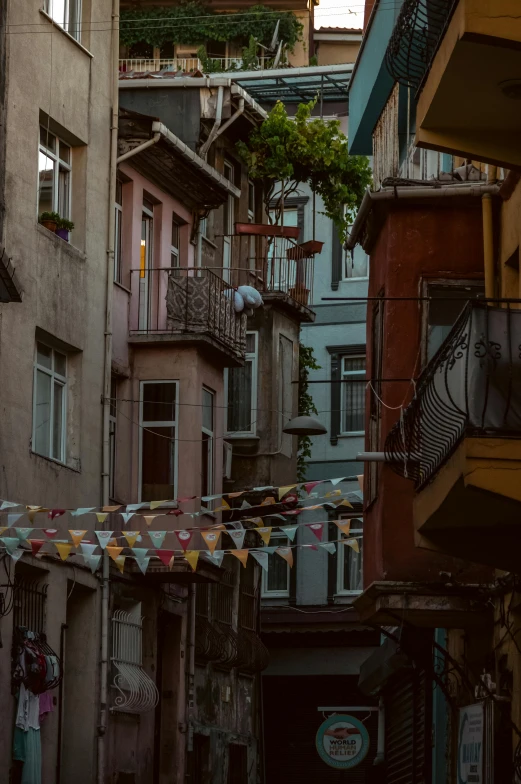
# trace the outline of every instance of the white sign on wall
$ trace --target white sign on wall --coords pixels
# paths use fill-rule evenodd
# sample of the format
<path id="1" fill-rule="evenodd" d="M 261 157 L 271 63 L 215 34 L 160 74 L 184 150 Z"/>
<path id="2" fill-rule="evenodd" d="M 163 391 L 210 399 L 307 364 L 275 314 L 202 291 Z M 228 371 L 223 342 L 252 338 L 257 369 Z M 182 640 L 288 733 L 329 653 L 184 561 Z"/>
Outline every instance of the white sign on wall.
<path id="1" fill-rule="evenodd" d="M 458 757 L 458 784 L 483 784 L 484 711 L 483 704 L 474 704 L 459 710 Z"/>

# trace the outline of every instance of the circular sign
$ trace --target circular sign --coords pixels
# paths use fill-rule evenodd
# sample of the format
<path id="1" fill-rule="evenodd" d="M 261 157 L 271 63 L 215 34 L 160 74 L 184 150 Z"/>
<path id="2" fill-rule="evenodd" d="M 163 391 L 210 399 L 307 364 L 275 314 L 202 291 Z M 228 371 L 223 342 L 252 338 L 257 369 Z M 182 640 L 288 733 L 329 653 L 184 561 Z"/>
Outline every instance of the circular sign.
<path id="1" fill-rule="evenodd" d="M 316 736 L 316 746 L 321 759 L 333 768 L 345 770 L 355 768 L 365 759 L 369 749 L 369 736 L 366 728 L 362 722 L 349 715 L 336 714 L 330 717 L 320 726 Z"/>

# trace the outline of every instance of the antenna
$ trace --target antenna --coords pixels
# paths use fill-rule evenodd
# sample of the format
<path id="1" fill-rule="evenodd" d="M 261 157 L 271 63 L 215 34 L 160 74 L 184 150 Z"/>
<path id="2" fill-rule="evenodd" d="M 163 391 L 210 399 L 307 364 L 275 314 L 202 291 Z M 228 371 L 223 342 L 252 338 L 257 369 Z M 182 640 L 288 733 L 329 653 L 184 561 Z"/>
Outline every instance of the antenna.
<path id="1" fill-rule="evenodd" d="M 282 53 L 283 45 L 284 45 L 282 40 L 281 42 L 280 40 L 277 52 L 274 58 L 273 65 L 272 67 L 275 68 L 277 67 L 280 61 Z"/>
<path id="2" fill-rule="evenodd" d="M 269 49 L 273 51 L 276 47 L 278 43 L 278 37 L 280 25 L 280 18 L 277 22 L 271 42 L 269 46 Z"/>

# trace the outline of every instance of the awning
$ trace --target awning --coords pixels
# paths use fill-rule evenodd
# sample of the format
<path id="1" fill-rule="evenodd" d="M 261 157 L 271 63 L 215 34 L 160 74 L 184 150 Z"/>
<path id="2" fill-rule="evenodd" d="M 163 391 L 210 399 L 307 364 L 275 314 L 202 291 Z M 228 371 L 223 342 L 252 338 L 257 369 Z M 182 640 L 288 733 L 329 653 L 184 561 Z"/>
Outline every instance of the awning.
<path id="1" fill-rule="evenodd" d="M 236 84 L 247 90 L 250 96 L 260 103 L 273 103 L 278 100 L 287 103 L 294 103 L 309 102 L 321 94 L 323 103 L 340 102 L 347 101 L 349 85 L 354 64 L 346 64 L 238 72 L 233 78 Z"/>

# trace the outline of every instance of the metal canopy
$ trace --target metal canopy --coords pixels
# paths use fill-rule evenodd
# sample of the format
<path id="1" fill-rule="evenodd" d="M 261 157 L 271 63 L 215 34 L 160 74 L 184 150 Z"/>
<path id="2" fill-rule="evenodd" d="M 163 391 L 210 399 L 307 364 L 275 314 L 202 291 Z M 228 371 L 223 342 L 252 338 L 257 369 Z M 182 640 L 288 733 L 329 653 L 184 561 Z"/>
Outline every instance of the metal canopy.
<path id="1" fill-rule="evenodd" d="M 338 102 L 347 101 L 350 80 L 354 64 L 340 64 L 342 65 L 318 66 L 264 70 L 238 73 L 233 77 L 234 81 L 248 92 L 259 103 L 273 103 L 278 100 L 288 104 L 293 103 L 308 102 L 321 95 L 322 102 Z"/>

